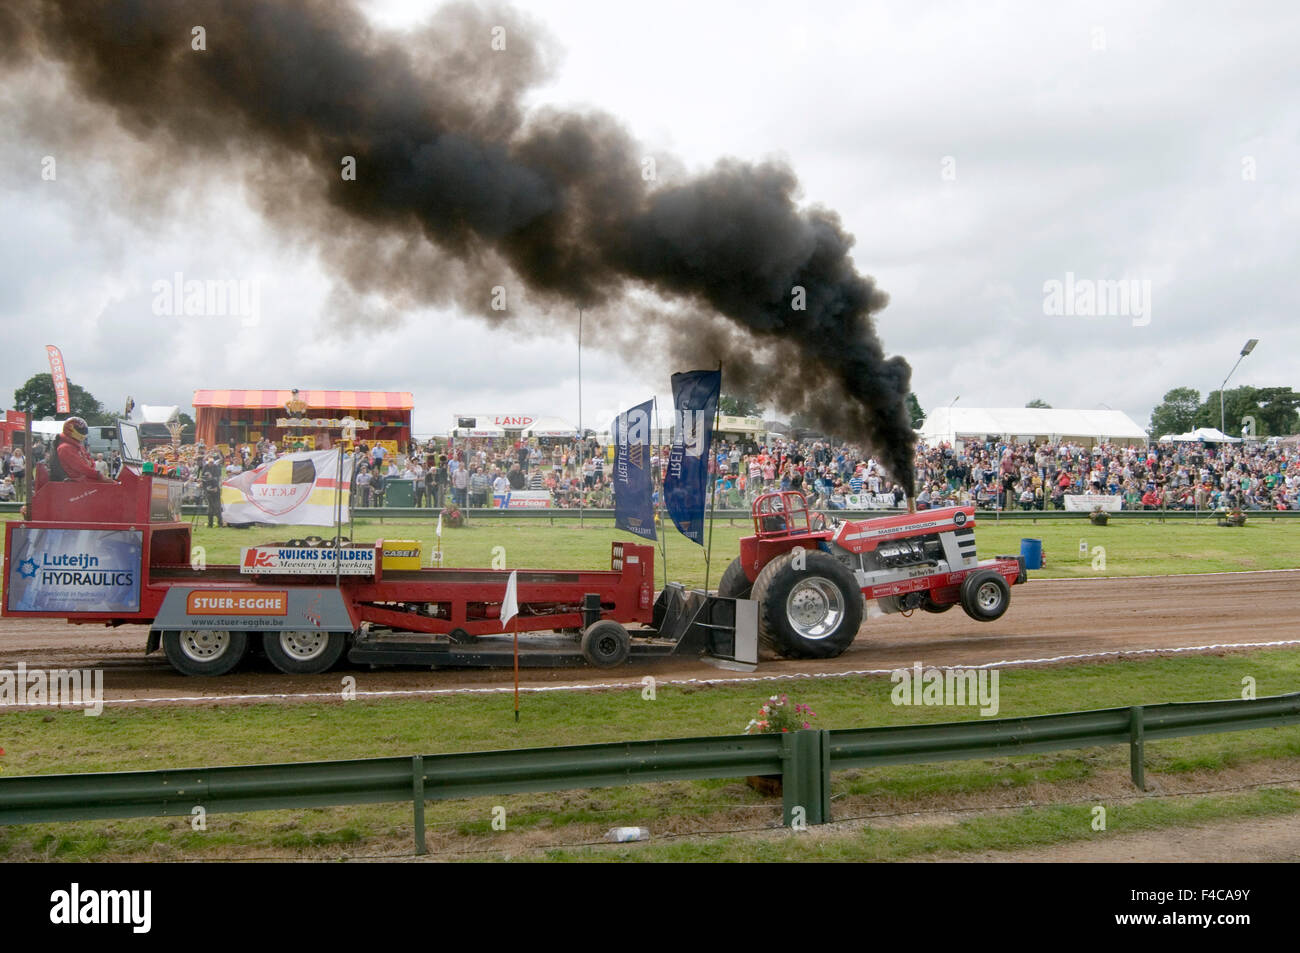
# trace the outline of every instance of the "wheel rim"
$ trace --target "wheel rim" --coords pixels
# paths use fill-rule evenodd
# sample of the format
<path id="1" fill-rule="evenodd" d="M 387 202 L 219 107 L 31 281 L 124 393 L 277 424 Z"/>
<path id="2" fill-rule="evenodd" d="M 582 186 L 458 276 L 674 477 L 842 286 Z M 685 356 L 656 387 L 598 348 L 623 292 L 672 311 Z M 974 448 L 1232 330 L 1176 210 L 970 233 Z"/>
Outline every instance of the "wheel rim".
<path id="1" fill-rule="evenodd" d="M 328 633 L 312 631 L 291 631 L 281 633 L 279 637 L 279 645 L 281 649 L 287 656 L 296 661 L 310 661 L 320 656 L 325 650 L 328 644 Z"/>
<path id="2" fill-rule="evenodd" d="M 1000 606 L 1002 599 L 1002 593 L 1000 588 L 995 582 L 989 581 L 981 585 L 977 593 L 977 602 L 980 608 L 987 611 L 995 610 Z"/>
<path id="3" fill-rule="evenodd" d="M 618 640 L 611 636 L 605 636 L 597 640 L 596 649 L 599 656 L 603 658 L 611 658 L 616 656 L 618 652 Z"/>
<path id="4" fill-rule="evenodd" d="M 831 581 L 822 577 L 813 577 L 800 580 L 792 589 L 787 599 L 786 614 L 792 628 L 802 637 L 814 640 L 823 639 L 835 632 L 844 616 L 844 603 L 838 587 Z"/>
<path id="5" fill-rule="evenodd" d="M 183 655 L 194 662 L 207 663 L 221 658 L 230 649 L 231 635 L 228 630 L 185 630 L 180 633 L 179 645 Z"/>

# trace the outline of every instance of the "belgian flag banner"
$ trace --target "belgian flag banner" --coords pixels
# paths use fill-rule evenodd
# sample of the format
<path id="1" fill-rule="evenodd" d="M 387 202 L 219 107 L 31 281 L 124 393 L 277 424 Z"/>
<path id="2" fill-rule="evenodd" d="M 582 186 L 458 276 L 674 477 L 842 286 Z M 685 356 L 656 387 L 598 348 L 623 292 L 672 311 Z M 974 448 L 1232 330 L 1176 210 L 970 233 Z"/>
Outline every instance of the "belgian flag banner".
<path id="1" fill-rule="evenodd" d="M 341 493 L 341 520 L 349 520 L 349 490 L 352 468 L 351 455 L 344 454 L 341 482 L 338 478 L 338 450 L 325 451 L 290 453 L 224 481 L 221 490 L 222 519 L 229 523 L 260 522 L 287 525 L 334 525 L 336 504 Z"/>

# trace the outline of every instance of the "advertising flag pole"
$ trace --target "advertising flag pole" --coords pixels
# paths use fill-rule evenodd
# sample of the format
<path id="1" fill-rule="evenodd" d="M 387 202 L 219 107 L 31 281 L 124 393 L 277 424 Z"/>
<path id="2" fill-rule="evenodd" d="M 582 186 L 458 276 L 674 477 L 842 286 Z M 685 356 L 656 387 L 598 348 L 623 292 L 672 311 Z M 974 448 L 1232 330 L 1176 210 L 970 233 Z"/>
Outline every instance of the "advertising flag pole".
<path id="1" fill-rule="evenodd" d="M 501 604 L 500 617 L 503 625 L 513 621 L 514 699 L 514 711 L 515 721 L 519 722 L 519 659 L 518 636 L 518 603 L 517 590 L 518 570 L 511 572 L 507 582 L 505 595 Z"/>
<path id="2" fill-rule="evenodd" d="M 705 591 L 709 591 L 709 578 L 711 563 L 711 554 L 713 534 L 714 514 L 716 510 L 717 492 L 717 481 L 715 477 L 711 489 L 708 542 L 706 549 L 706 567 L 704 587 Z M 715 419 L 713 433 L 716 434 L 720 423 L 721 395 L 722 363 L 720 360 L 718 364 L 719 383 L 718 401 L 715 410 Z M 706 467 L 706 478 L 710 468 L 716 466 L 713 451 L 712 441 L 711 440 L 708 449 L 709 458 Z"/>
<path id="3" fill-rule="evenodd" d="M 657 526 L 661 555 L 661 559 L 664 575 L 664 584 L 666 588 L 668 581 L 668 563 L 666 549 L 666 542 L 667 534 L 662 515 L 664 505 L 663 492 L 664 482 L 663 478 L 667 470 L 667 462 L 660 455 L 660 475 L 657 489 L 658 501 L 656 505 Z M 655 432 L 661 442 L 662 434 L 660 427 L 657 394 L 654 399 Z"/>
<path id="4" fill-rule="evenodd" d="M 343 444 L 341 440 L 338 447 L 335 495 L 335 511 L 336 533 L 334 541 L 334 549 L 336 565 L 336 587 L 340 586 L 341 568 L 341 555 L 340 548 L 341 526 L 342 488 L 341 484 L 343 468 Z"/>

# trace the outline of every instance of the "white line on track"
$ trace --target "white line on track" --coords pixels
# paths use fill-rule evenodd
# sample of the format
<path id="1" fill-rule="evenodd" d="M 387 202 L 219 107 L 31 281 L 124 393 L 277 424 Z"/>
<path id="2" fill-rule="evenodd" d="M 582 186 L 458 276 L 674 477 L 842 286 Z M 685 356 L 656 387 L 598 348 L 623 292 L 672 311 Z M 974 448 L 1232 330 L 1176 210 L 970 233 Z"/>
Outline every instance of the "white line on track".
<path id="1" fill-rule="evenodd" d="M 1300 569 L 1274 569 L 1272 570 L 1245 570 L 1196 573 L 1184 573 L 1122 576 L 1118 575 L 1066 577 L 1050 577 L 1036 576 L 1030 577 L 1030 582 L 1109 582 L 1138 579 L 1156 579 L 1177 580 L 1183 578 L 1189 578 L 1240 575 L 1275 574 L 1300 573 Z"/>
<path id="2" fill-rule="evenodd" d="M 1118 657 L 1240 649 L 1273 648 L 1300 645 L 1300 639 L 1264 642 L 1230 643 L 1175 647 L 1164 647 L 1005 660 L 969 665 L 927 666 L 941 670 L 986 669 L 1047 664 L 1059 662 Z M 152 704 L 242 702 L 321 699 L 341 700 L 342 691 L 330 692 L 278 693 L 119 699 L 104 699 L 104 705 L 141 705 Z M 655 679 L 656 686 L 718 685 L 805 679 L 826 679 L 891 674 L 899 668 L 826 672 L 796 673 L 713 678 Z M 355 697 L 378 698 L 469 695 L 495 695 L 513 693 L 513 686 L 492 686 L 479 688 L 422 689 L 355 691 Z M 519 686 L 521 695 L 561 691 L 582 691 L 641 688 L 643 683 L 640 677 L 628 681 L 547 686 Z M 14 705 L 4 707 L 51 707 Z"/>

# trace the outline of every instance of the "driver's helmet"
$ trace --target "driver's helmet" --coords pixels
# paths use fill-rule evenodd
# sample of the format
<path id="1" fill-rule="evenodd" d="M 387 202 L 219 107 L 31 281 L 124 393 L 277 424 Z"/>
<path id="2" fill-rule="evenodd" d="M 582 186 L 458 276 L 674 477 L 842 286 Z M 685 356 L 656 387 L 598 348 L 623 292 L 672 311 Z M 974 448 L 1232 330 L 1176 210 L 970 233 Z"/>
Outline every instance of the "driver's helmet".
<path id="1" fill-rule="evenodd" d="M 82 443 L 86 440 L 89 431 L 87 423 L 83 418 L 74 416 L 66 419 L 63 426 L 62 435 L 66 438 L 74 441 L 78 443 Z"/>

